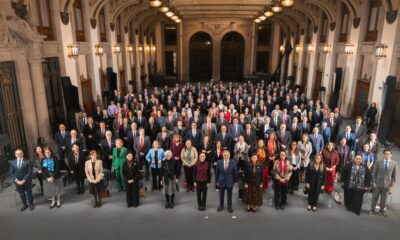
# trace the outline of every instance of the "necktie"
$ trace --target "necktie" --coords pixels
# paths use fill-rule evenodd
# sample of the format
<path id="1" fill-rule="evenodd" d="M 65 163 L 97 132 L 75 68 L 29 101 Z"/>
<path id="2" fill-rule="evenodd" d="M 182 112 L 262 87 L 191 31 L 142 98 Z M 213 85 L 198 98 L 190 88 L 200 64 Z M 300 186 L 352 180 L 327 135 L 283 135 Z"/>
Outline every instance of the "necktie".
<path id="1" fill-rule="evenodd" d="M 208 124 L 208 132 L 212 131 L 211 130 L 211 126 L 209 122 Z"/>
<path id="2" fill-rule="evenodd" d="M 22 160 L 20 159 L 19 158 L 17 166 L 19 170 L 21 168 L 22 164 Z"/>
<path id="3" fill-rule="evenodd" d="M 283 119 L 285 126 L 286 124 L 286 115 L 283 115 Z"/>
<path id="4" fill-rule="evenodd" d="M 140 137 L 140 148 L 142 149 L 144 145 L 143 138 L 144 137 Z"/>
<path id="5" fill-rule="evenodd" d="M 235 124 L 235 138 L 237 135 L 237 124 Z"/>
<path id="6" fill-rule="evenodd" d="M 334 124 L 333 118 L 331 118 L 330 121 L 331 126 L 335 125 Z"/>
<path id="7" fill-rule="evenodd" d="M 316 146 L 317 142 L 317 134 L 314 134 L 314 143 Z"/>
<path id="8" fill-rule="evenodd" d="M 228 161 L 224 161 L 224 170 L 226 173 L 228 166 Z"/>
<path id="9" fill-rule="evenodd" d="M 281 133 L 282 140 L 282 144 L 285 145 L 285 139 L 284 141 L 285 136 L 285 132 L 283 130 Z"/>
<path id="10" fill-rule="evenodd" d="M 350 137 L 348 136 L 351 134 L 347 133 L 346 134 L 346 138 L 348 141 Z"/>
<path id="11" fill-rule="evenodd" d="M 78 162 L 78 155 L 76 153 L 75 158 L 75 163 L 77 166 Z"/>
<path id="12" fill-rule="evenodd" d="M 63 133 L 61 133 L 63 140 L 65 136 L 65 132 L 62 132 Z"/>
<path id="13" fill-rule="evenodd" d="M 385 174 L 388 170 L 388 160 L 385 160 L 385 164 L 384 168 L 385 170 Z"/>
<path id="14" fill-rule="evenodd" d="M 112 148 L 111 143 L 111 141 L 108 141 L 109 148 L 111 149 Z"/>

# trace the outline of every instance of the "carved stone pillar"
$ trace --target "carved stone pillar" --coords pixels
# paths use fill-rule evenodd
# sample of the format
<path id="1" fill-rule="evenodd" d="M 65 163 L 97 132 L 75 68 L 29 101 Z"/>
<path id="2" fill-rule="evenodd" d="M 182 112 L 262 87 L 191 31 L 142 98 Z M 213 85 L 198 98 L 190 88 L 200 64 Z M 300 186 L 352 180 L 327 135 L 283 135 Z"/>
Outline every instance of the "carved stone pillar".
<path id="1" fill-rule="evenodd" d="M 28 60 L 31 74 L 33 91 L 34 95 L 34 100 L 36 108 L 36 113 L 39 131 L 39 135 L 45 139 L 45 142 L 48 142 L 52 139 L 50 127 L 49 116 L 45 87 L 43 72 L 41 53 L 41 42 L 31 42 L 28 47 L 30 55 Z"/>

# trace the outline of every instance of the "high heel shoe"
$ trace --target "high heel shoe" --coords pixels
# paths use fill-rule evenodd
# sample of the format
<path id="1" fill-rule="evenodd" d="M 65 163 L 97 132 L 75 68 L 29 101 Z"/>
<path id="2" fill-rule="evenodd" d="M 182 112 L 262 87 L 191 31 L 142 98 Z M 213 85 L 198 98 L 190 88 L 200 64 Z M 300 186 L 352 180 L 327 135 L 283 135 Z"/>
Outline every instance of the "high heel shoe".
<path id="1" fill-rule="evenodd" d="M 52 209 L 57 205 L 55 203 L 50 205 L 50 209 Z"/>

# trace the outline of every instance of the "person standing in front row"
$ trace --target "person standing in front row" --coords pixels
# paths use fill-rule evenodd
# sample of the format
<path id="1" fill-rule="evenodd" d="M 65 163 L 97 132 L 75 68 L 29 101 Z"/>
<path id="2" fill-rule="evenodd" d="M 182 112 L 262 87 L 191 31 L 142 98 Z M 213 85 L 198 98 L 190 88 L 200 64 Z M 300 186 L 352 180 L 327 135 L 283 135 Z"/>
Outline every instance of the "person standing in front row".
<path id="1" fill-rule="evenodd" d="M 396 177 L 396 168 L 397 164 L 391 159 L 392 155 L 392 151 L 387 149 L 383 151 L 384 156 L 384 160 L 378 160 L 373 168 L 372 175 L 372 181 L 374 189 L 372 199 L 371 209 L 369 213 L 370 217 L 374 212 L 379 196 L 380 198 L 380 215 L 386 217 L 388 216 L 385 210 L 386 204 L 386 198 L 388 193 L 391 193 L 391 188 L 393 187 Z"/>
<path id="2" fill-rule="evenodd" d="M 97 154 L 95 150 L 91 150 L 89 154 L 89 158 L 90 159 L 85 162 L 85 173 L 89 183 L 90 192 L 92 193 L 95 201 L 93 207 L 97 208 L 101 207 L 101 196 L 100 192 L 104 190 L 104 186 L 103 177 L 104 177 L 103 170 L 103 162 L 97 158 Z"/>
<path id="3" fill-rule="evenodd" d="M 197 194 L 198 210 L 201 211 L 205 211 L 206 209 L 207 190 L 211 179 L 211 173 L 210 169 L 211 167 L 210 163 L 206 161 L 206 154 L 202 152 L 199 156 L 199 160 L 195 166 L 194 169 L 194 188 L 195 186 L 197 190 Z"/>
<path id="4" fill-rule="evenodd" d="M 129 151 L 128 152 L 126 156 L 127 161 L 124 162 L 122 168 L 122 173 L 127 187 L 126 190 L 126 196 L 127 204 L 128 208 L 133 207 L 135 208 L 139 206 L 139 187 L 140 173 L 140 169 L 139 162 L 134 160 L 133 152 Z"/>
<path id="5" fill-rule="evenodd" d="M 227 149 L 223 153 L 223 159 L 218 161 L 216 169 L 216 183 L 220 190 L 219 193 L 219 200 L 220 202 L 217 211 L 220 212 L 224 209 L 224 199 L 225 191 L 227 191 L 228 212 L 231 213 L 233 212 L 232 205 L 232 192 L 233 186 L 236 180 L 237 174 L 237 166 L 235 161 L 230 158 L 230 153 Z"/>
<path id="6" fill-rule="evenodd" d="M 263 189 L 263 183 L 264 179 L 263 177 L 264 167 L 260 164 L 256 153 L 251 156 L 251 161 L 247 165 L 245 171 L 244 183 L 245 183 L 246 194 L 243 202 L 247 205 L 247 212 L 253 211 L 251 212 L 256 212 L 256 208 L 262 205 Z"/>
<path id="7" fill-rule="evenodd" d="M 157 190 L 161 190 L 162 189 L 161 184 L 162 179 L 161 178 L 162 174 L 161 173 L 162 163 L 165 159 L 165 153 L 163 149 L 159 147 L 159 142 L 154 140 L 153 144 L 153 148 L 150 149 L 147 154 L 145 158 L 148 163 L 148 165 L 150 165 L 152 177 L 152 191 Z"/>
<path id="8" fill-rule="evenodd" d="M 125 191 L 126 186 L 123 178 L 122 171 L 122 166 L 125 161 L 126 161 L 126 157 L 127 149 L 123 146 L 123 142 L 122 139 L 117 139 L 115 142 L 116 146 L 113 150 L 113 154 L 112 169 L 115 173 L 116 179 L 118 183 L 119 192 Z"/>
<path id="9" fill-rule="evenodd" d="M 313 210 L 314 212 L 317 211 L 317 206 L 320 193 L 324 191 L 326 185 L 327 173 L 325 165 L 322 159 L 322 154 L 316 154 L 313 161 L 309 163 L 309 165 L 306 170 L 306 176 L 305 174 L 306 184 L 306 189 L 308 193 L 308 205 L 307 210 L 309 211 Z"/>
<path id="10" fill-rule="evenodd" d="M 275 160 L 273 169 L 274 175 L 274 189 L 275 209 L 278 210 L 280 209 L 283 210 L 285 205 L 286 205 L 287 199 L 288 184 L 291 176 L 292 171 L 292 167 L 290 161 L 287 160 L 287 155 L 285 150 L 280 150 L 279 156 L 279 160 Z"/>
<path id="11" fill-rule="evenodd" d="M 166 159 L 165 157 L 165 161 L 162 162 L 162 168 L 163 180 L 164 192 L 165 190 L 166 203 L 165 207 L 168 208 L 173 208 L 175 204 L 174 202 L 175 194 L 176 190 L 177 192 L 177 188 L 176 179 L 177 181 L 176 173 L 177 169 L 175 161 L 177 161 L 173 159 L 173 153 L 171 150 L 167 150 L 165 153 Z"/>
<path id="12" fill-rule="evenodd" d="M 23 152 L 21 149 L 17 149 L 15 152 L 16 159 L 12 160 L 10 164 L 10 168 L 9 171 L 12 178 L 16 186 L 16 190 L 19 192 L 23 205 L 21 209 L 20 208 L 21 212 L 26 210 L 28 208 L 28 204 L 31 211 L 34 211 L 33 199 L 31 187 L 33 167 L 30 161 L 23 157 Z"/>

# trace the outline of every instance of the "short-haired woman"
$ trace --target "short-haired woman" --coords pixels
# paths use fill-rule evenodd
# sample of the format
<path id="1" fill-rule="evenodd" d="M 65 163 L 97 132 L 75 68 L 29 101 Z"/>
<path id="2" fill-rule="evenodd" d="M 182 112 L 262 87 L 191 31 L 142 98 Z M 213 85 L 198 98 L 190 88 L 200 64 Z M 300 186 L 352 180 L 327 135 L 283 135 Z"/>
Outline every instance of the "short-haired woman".
<path id="1" fill-rule="evenodd" d="M 85 172 L 88 182 L 89 180 L 89 185 L 90 191 L 93 195 L 94 199 L 94 203 L 93 208 L 97 208 L 101 207 L 101 191 L 104 189 L 103 176 L 104 178 L 102 161 L 97 158 L 97 153 L 95 150 L 91 150 L 89 154 L 89 158 L 90 159 L 85 162 Z"/>
<path id="2" fill-rule="evenodd" d="M 139 191 L 140 169 L 139 162 L 134 160 L 134 156 L 132 152 L 128 151 L 126 158 L 127 161 L 124 162 L 122 168 L 122 173 L 127 187 L 126 190 L 126 199 L 128 208 L 132 207 L 136 207 L 135 208 L 139 206 Z"/>
<path id="3" fill-rule="evenodd" d="M 206 154 L 202 152 L 199 156 L 199 160 L 196 164 L 194 168 L 194 188 L 195 186 L 197 190 L 197 194 L 198 210 L 200 211 L 204 211 L 206 210 L 206 206 L 207 192 L 208 188 L 211 178 L 210 164 L 206 160 Z"/>
<path id="4" fill-rule="evenodd" d="M 122 166 L 123 164 L 126 160 L 126 156 L 127 150 L 123 145 L 123 140 L 118 138 L 115 142 L 115 147 L 113 148 L 113 152 L 112 169 L 115 173 L 116 179 L 118 184 L 119 192 L 125 191 L 126 186 L 123 177 L 122 170 Z"/>
<path id="5" fill-rule="evenodd" d="M 165 161 L 162 162 L 162 167 L 163 181 L 164 191 L 166 199 L 166 203 L 165 208 L 173 208 L 175 203 L 174 201 L 176 189 L 176 166 L 172 151 L 168 150 L 165 153 Z"/>
<path id="6" fill-rule="evenodd" d="M 181 158 L 183 163 L 185 174 L 186 181 L 187 185 L 187 192 L 191 191 L 194 192 L 194 186 L 193 182 L 194 176 L 193 168 L 195 165 L 198 159 L 198 153 L 195 147 L 192 146 L 192 141 L 190 140 L 186 140 L 185 145 L 185 146 L 182 150 L 181 154 Z"/>
<path id="7" fill-rule="evenodd" d="M 146 160 L 150 166 L 151 170 L 152 178 L 152 189 L 153 191 L 157 189 L 161 191 L 161 171 L 162 163 L 165 159 L 165 153 L 163 149 L 159 147 L 159 142 L 154 140 L 153 144 L 153 148 L 149 149 L 149 150 L 146 156 Z"/>
<path id="8" fill-rule="evenodd" d="M 275 206 L 276 210 L 279 210 L 279 208 L 283 211 L 285 204 L 286 206 L 287 198 L 288 183 L 290 179 L 292 171 L 291 163 L 287 159 L 287 155 L 285 150 L 280 150 L 279 155 L 279 159 L 277 159 L 274 163 L 273 171 L 274 173 L 274 190 Z"/>

